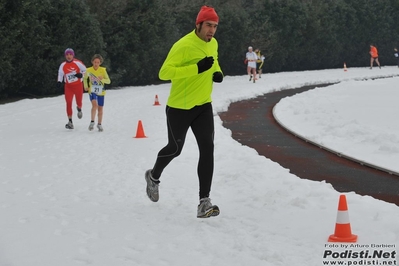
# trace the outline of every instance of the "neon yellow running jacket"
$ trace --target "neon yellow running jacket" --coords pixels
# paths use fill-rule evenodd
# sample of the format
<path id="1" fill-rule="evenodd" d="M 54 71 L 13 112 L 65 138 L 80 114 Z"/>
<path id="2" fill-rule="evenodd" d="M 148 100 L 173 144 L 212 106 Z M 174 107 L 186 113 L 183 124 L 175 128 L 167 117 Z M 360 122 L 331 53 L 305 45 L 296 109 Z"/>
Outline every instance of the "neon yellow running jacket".
<path id="1" fill-rule="evenodd" d="M 218 41 L 213 37 L 210 42 L 206 42 L 199 38 L 193 30 L 174 44 L 168 54 L 159 72 L 159 78 L 162 80 L 171 80 L 172 83 L 169 97 L 167 103 L 168 106 L 175 108 L 188 110 L 195 106 L 202 105 L 206 103 L 212 102 L 211 95 L 213 87 L 213 73 L 221 70 L 218 61 Z M 213 66 L 208 70 L 198 75 L 197 62 L 207 56 L 213 56 L 214 60 Z"/>

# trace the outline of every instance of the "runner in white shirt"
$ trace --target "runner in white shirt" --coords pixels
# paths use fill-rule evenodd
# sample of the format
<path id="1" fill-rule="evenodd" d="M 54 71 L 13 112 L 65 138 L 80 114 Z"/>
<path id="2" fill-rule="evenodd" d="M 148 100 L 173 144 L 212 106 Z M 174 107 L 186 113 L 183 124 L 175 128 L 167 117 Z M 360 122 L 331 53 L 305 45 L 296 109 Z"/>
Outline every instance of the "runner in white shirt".
<path id="1" fill-rule="evenodd" d="M 247 72 L 250 77 L 249 80 L 250 82 L 253 74 L 253 81 L 255 84 L 256 76 L 256 61 L 258 58 L 255 52 L 253 52 L 253 49 L 250 45 L 248 48 L 248 52 L 246 53 L 247 65 Z M 252 72 L 252 76 L 251 74 Z"/>

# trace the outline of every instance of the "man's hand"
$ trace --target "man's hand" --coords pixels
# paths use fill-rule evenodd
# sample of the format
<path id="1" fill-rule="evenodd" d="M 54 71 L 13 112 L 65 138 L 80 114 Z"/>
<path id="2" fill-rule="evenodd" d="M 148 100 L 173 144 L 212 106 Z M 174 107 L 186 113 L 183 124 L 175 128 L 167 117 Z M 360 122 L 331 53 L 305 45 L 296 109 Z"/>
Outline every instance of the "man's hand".
<path id="1" fill-rule="evenodd" d="M 57 89 L 60 90 L 61 90 L 62 86 L 62 82 L 58 81 L 56 85 Z"/>
<path id="2" fill-rule="evenodd" d="M 213 75 L 213 81 L 219 83 L 221 83 L 223 80 L 223 76 L 222 72 L 218 71 L 216 72 L 214 72 Z"/>
<path id="3" fill-rule="evenodd" d="M 202 59 L 197 63 L 198 69 L 198 74 L 199 74 L 205 71 L 210 69 L 212 66 L 214 62 L 214 58 L 212 56 L 210 57 L 205 57 Z"/>
<path id="4" fill-rule="evenodd" d="M 81 78 L 83 77 L 82 73 L 78 73 L 74 75 L 76 76 L 74 77 Z"/>

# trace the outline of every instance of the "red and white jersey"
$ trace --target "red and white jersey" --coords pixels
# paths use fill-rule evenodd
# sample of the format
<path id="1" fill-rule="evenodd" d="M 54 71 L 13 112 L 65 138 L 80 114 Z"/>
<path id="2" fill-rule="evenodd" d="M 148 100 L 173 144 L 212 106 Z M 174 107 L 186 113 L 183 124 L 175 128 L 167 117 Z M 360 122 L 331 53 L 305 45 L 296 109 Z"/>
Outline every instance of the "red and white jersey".
<path id="1" fill-rule="evenodd" d="M 64 81 L 66 85 L 73 85 L 81 83 L 83 79 L 82 78 L 78 78 L 74 75 L 81 72 L 83 76 L 86 72 L 86 68 L 84 64 L 79 60 L 74 58 L 71 62 L 65 61 L 60 65 L 58 73 L 58 80 L 56 81 L 60 82 Z"/>

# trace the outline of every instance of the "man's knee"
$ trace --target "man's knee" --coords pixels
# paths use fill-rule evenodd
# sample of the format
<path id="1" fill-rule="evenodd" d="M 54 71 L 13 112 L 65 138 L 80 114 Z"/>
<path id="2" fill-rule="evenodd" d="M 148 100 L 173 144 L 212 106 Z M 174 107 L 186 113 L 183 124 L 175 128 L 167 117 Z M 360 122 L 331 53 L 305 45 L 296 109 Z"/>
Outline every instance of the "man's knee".
<path id="1" fill-rule="evenodd" d="M 168 154 L 168 156 L 172 156 L 173 158 L 178 157 L 181 153 L 183 148 L 184 142 L 182 142 L 178 140 L 176 140 L 176 142 L 172 144 L 170 143 L 167 145 L 162 153 L 164 154 Z"/>

